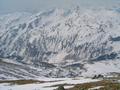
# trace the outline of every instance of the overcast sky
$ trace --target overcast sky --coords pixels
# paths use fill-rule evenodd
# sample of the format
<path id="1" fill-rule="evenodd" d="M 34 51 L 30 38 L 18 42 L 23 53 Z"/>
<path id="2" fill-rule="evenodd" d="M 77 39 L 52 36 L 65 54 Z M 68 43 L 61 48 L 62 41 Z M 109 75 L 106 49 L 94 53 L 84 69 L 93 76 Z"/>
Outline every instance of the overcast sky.
<path id="1" fill-rule="evenodd" d="M 0 14 L 6 13 L 19 12 L 40 12 L 38 11 L 54 8 L 67 8 L 67 9 L 72 7 L 72 8 L 76 6 L 77 5 L 81 6 L 82 7 L 90 7 L 92 6 L 101 7 L 105 6 L 103 7 L 108 7 L 117 6 L 120 1 L 120 0 L 0 0 Z"/>

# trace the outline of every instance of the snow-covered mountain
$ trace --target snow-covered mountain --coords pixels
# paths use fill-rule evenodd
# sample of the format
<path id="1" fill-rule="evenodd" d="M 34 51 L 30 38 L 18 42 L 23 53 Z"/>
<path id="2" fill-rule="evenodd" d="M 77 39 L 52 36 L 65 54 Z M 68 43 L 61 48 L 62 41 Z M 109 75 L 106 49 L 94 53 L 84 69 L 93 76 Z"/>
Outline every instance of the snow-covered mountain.
<path id="1" fill-rule="evenodd" d="M 120 17 L 120 13 L 115 10 L 101 9 L 92 9 L 82 10 L 78 8 L 75 9 L 66 11 L 58 9 L 54 9 L 49 11 L 38 13 L 34 15 L 27 13 L 18 13 L 6 15 L 0 17 L 0 57 L 3 61 L 4 59 L 4 65 L 6 61 L 7 58 L 7 62 L 12 60 L 14 63 L 14 61 L 23 65 L 28 65 L 25 67 L 29 67 L 36 68 L 36 74 L 40 70 L 42 71 L 36 76 L 59 77 L 67 77 L 78 76 L 96 73 L 97 74 L 101 73 L 116 72 L 120 72 Z M 4 73 L 10 73 L 11 71 L 7 71 L 3 72 L 5 67 L 7 69 L 6 64 L 5 66 L 3 65 L 1 69 L 0 67 L 0 71 L 3 75 L 7 75 Z M 1 60 L 0 64 L 3 63 Z M 20 66 L 16 66 L 17 68 Z"/>

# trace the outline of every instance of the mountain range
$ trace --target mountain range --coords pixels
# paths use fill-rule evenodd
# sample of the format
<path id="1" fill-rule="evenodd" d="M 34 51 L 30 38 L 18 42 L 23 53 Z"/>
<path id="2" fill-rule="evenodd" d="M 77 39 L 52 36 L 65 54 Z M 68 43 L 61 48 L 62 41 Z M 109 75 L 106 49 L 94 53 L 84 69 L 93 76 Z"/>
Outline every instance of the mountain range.
<path id="1" fill-rule="evenodd" d="M 18 13 L 19 12 L 0 16 L 0 79 L 29 78 L 35 78 L 43 76 L 48 77 L 68 77 L 87 76 L 97 74 L 107 74 L 115 72 L 118 73 L 120 72 L 120 14 L 118 10 L 106 9 L 90 9 L 82 10 L 78 7 L 73 10 L 54 9 L 34 14 L 24 12 Z"/>

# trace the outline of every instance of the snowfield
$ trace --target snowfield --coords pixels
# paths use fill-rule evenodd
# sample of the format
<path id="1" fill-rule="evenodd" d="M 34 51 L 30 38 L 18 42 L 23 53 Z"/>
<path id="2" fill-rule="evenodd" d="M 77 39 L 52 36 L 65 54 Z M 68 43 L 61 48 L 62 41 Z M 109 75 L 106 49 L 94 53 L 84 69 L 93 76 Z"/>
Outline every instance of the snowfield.
<path id="1" fill-rule="evenodd" d="M 116 72 L 120 73 L 120 65 L 119 67 L 120 63 L 120 61 L 118 58 L 117 60 L 105 61 L 96 62 L 93 64 L 87 64 L 86 63 L 85 68 L 87 68 L 87 72 L 84 72 L 83 71 L 82 76 L 91 76 L 91 77 L 95 75 L 102 74 L 102 75 L 106 75 L 112 72 Z"/>

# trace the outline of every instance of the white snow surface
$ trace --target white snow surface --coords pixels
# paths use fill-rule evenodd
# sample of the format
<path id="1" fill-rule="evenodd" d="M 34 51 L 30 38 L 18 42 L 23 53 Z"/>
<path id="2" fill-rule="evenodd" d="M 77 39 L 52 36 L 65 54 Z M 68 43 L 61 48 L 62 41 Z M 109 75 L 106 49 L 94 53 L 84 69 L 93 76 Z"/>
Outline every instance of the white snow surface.
<path id="1" fill-rule="evenodd" d="M 96 87 L 87 89 L 90 90 L 96 90 L 102 88 L 104 86 L 98 86 Z"/>
<path id="2" fill-rule="evenodd" d="M 119 59 L 117 60 L 112 60 L 108 62 L 109 61 L 105 61 L 97 62 L 93 64 L 86 64 L 85 67 L 87 68 L 87 72 L 83 72 L 82 75 L 85 76 L 92 76 L 100 74 L 104 74 L 103 75 L 107 74 L 111 72 L 115 72 L 114 71 L 119 73 L 120 71 L 120 60 Z"/>

